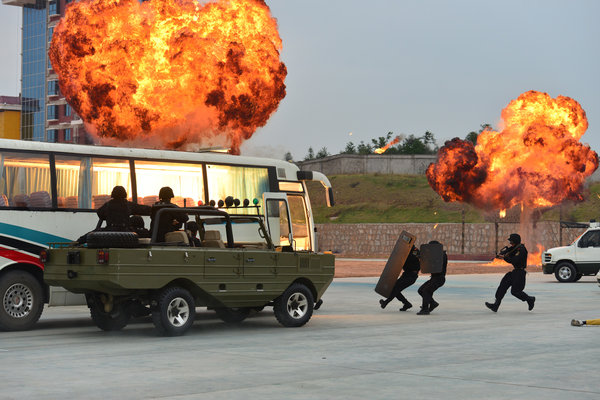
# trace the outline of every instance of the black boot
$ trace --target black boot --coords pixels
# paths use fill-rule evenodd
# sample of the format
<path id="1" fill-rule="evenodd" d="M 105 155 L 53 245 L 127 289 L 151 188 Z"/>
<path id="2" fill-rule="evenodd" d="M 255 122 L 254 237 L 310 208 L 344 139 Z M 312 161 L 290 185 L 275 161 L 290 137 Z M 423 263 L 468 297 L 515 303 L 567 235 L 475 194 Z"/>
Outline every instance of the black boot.
<path id="1" fill-rule="evenodd" d="M 493 312 L 497 312 L 497 311 L 499 307 L 500 303 L 496 300 L 496 302 L 494 303 L 485 302 L 486 307 L 493 311 Z"/>
<path id="2" fill-rule="evenodd" d="M 429 309 L 424 308 L 420 308 L 422 309 L 416 314 L 419 315 L 429 315 L 430 313 Z"/>
<path id="3" fill-rule="evenodd" d="M 405 302 L 403 306 L 399 311 L 406 311 L 412 307 L 412 304 L 408 302 Z"/>
<path id="4" fill-rule="evenodd" d="M 379 302 L 382 309 L 385 309 L 389 302 L 390 301 L 386 300 L 380 299 Z"/>
<path id="5" fill-rule="evenodd" d="M 536 298 L 533 296 L 529 296 L 528 300 L 527 301 L 528 305 L 528 309 L 531 311 L 534 307 L 535 302 Z"/>
<path id="6" fill-rule="evenodd" d="M 429 312 L 433 311 L 433 310 L 439 306 L 439 302 L 438 304 L 435 300 L 432 300 L 429 306 Z"/>

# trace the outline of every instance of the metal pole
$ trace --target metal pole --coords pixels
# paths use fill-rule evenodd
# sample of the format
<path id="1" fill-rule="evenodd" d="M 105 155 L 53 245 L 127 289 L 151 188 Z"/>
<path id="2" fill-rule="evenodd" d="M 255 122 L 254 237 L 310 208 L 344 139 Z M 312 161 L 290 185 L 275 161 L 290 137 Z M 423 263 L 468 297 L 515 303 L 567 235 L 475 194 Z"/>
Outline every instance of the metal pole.
<path id="1" fill-rule="evenodd" d="M 463 206 L 462 211 L 462 231 L 461 250 L 461 254 L 465 254 L 465 210 Z"/>

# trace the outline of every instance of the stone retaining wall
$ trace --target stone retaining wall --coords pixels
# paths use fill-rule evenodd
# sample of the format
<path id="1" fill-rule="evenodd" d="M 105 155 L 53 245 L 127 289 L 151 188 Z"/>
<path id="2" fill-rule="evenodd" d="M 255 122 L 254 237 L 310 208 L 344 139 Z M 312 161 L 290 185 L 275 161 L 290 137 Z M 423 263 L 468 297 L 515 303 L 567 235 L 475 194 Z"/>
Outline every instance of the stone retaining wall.
<path id="1" fill-rule="evenodd" d="M 500 249 L 508 244 L 507 239 L 510 233 L 517 232 L 523 237 L 523 242 L 531 253 L 537 251 L 536 244 L 545 249 L 571 243 L 576 237 L 586 230 L 581 228 L 560 228 L 559 222 L 539 222 L 534 226 L 524 229 L 517 223 L 478 223 L 472 224 L 450 223 L 370 224 L 317 224 L 317 230 L 319 251 L 329 250 L 337 254 L 349 257 L 360 257 L 387 258 L 391 252 L 401 232 L 405 230 L 411 233 L 417 237 L 417 245 L 433 240 L 437 240 L 444 244 L 445 250 L 451 255 L 492 256 Z"/>

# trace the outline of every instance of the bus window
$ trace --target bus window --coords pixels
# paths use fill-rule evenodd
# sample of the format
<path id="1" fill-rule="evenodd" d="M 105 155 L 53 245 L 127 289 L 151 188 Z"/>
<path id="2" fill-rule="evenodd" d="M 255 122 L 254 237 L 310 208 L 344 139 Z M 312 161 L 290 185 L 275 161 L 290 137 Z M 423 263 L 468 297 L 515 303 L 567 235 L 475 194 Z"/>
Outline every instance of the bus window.
<path id="1" fill-rule="evenodd" d="M 288 194 L 288 200 L 292 225 L 292 231 L 296 250 L 310 250 L 311 248 L 307 210 L 305 206 L 304 198 L 301 196 Z"/>
<path id="2" fill-rule="evenodd" d="M 81 156 L 56 156 L 55 160 L 57 179 L 57 200 L 59 208 L 97 209 L 110 199 L 110 194 L 115 185 L 123 186 L 131 196 L 131 182 L 129 160 Z"/>
<path id="3" fill-rule="evenodd" d="M 221 165 L 207 165 L 207 176 L 209 200 L 219 201 L 217 200 L 224 200 L 228 195 L 238 199 L 242 202 L 247 198 L 251 203 L 255 198 L 259 200 L 259 206 L 262 202 L 262 193 L 270 191 L 268 172 L 268 168 L 260 168 L 244 167 Z M 231 213 L 237 212 L 232 208 Z M 241 210 L 240 213 L 245 213 Z"/>
<path id="4" fill-rule="evenodd" d="M 158 199 L 158 194 L 161 187 L 167 186 L 171 187 L 176 197 L 171 201 L 181 207 L 194 207 L 199 205 L 199 201 L 205 204 L 204 193 L 204 183 L 202 165 L 200 164 L 159 162 L 155 161 L 140 161 L 136 160 L 135 165 L 137 188 L 138 196 L 142 198 L 141 204 L 152 206 Z"/>
<path id="5" fill-rule="evenodd" d="M 41 155 L 13 152 L 4 152 L 0 154 L 0 206 L 5 206 L 39 208 L 48 208 L 52 207 L 50 183 L 50 176 L 49 159 L 47 155 Z"/>

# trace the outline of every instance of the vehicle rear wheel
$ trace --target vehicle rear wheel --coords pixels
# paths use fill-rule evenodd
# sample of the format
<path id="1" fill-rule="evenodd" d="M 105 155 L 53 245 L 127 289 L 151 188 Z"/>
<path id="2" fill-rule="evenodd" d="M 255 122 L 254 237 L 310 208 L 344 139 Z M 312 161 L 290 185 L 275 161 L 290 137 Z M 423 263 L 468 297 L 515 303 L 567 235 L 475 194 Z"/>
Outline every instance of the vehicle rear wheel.
<path id="1" fill-rule="evenodd" d="M 2 302 L 0 309 L 0 330 L 9 331 L 28 330 L 40 319 L 44 304 L 42 284 L 31 274 L 25 271 L 10 271 L 0 276 L 0 299 Z"/>
<path id="2" fill-rule="evenodd" d="M 156 308 L 152 310 L 152 318 L 156 329 L 161 335 L 170 336 L 178 336 L 183 334 L 192 326 L 195 316 L 195 304 L 192 295 L 185 289 L 178 287 L 169 287 L 160 291 L 157 297 L 157 303 Z"/>
<path id="3" fill-rule="evenodd" d="M 220 319 L 226 323 L 234 324 L 239 323 L 246 319 L 250 313 L 251 309 L 249 308 L 215 308 L 215 312 Z"/>
<path id="4" fill-rule="evenodd" d="M 567 262 L 560 262 L 557 266 L 555 271 L 555 275 L 556 279 L 560 282 L 573 282 L 576 280 L 577 272 L 575 268 L 571 263 Z"/>
<path id="5" fill-rule="evenodd" d="M 273 308 L 276 318 L 283 326 L 290 327 L 299 327 L 307 323 L 312 316 L 314 304 L 314 299 L 311 291 L 303 284 L 296 283 L 288 287 L 282 295 L 275 300 Z"/>
<path id="6" fill-rule="evenodd" d="M 110 312 L 105 312 L 101 303 L 94 302 L 90 304 L 90 314 L 93 321 L 99 329 L 106 331 L 118 331 L 123 329 L 128 323 L 130 319 L 130 315 L 126 311 L 124 306 L 117 306 Z"/>

